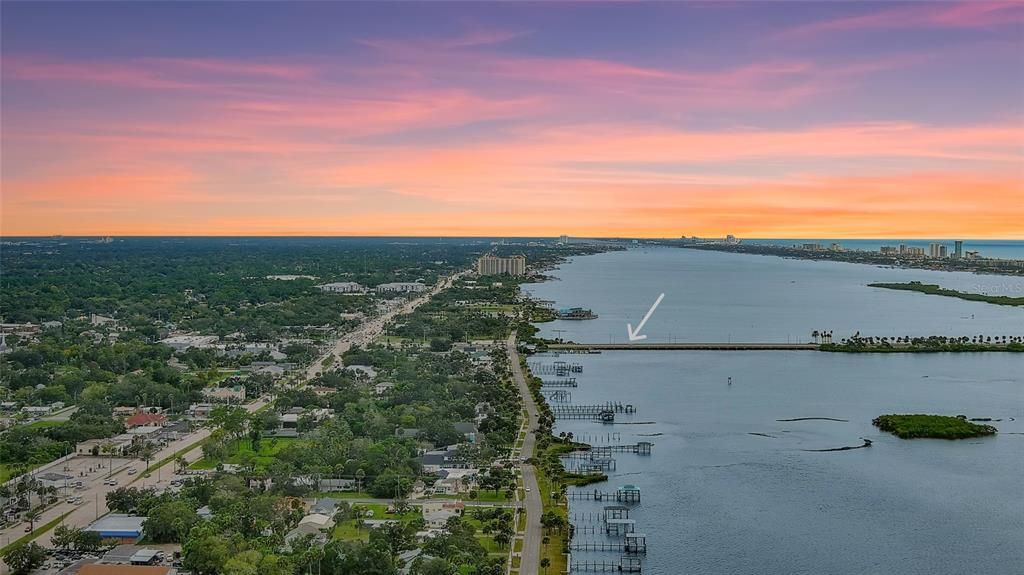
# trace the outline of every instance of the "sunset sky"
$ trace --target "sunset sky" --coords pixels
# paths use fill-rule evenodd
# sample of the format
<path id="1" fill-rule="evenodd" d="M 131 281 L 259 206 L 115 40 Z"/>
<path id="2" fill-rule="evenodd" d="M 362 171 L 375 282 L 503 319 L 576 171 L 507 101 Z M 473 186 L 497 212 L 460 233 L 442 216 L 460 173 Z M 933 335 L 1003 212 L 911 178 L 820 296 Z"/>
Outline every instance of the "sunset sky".
<path id="1" fill-rule="evenodd" d="M 2 3 L 2 235 L 384 235 L 585 236 L 896 237 L 1024 238 L 1024 3 L 738 2 L 670 3 L 257 3 Z"/>

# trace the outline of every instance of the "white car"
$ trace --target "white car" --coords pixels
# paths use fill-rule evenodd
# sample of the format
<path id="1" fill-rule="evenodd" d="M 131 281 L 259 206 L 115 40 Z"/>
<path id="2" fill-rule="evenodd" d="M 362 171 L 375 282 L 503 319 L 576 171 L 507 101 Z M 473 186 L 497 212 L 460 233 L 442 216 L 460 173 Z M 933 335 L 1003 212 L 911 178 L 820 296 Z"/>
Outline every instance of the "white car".
<path id="1" fill-rule="evenodd" d="M 129 468 L 127 472 L 128 475 L 133 475 L 137 473 L 137 469 L 135 468 Z"/>

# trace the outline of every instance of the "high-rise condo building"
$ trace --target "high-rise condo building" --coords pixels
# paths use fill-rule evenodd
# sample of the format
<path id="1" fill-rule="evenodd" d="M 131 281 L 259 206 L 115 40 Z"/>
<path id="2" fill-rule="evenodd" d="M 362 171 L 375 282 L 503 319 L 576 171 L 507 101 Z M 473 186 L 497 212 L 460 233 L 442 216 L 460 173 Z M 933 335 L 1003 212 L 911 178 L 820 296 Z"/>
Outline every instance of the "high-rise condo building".
<path id="1" fill-rule="evenodd" d="M 953 256 L 956 259 L 961 259 L 963 256 L 963 240 L 957 240 L 953 243 L 955 244 Z"/>
<path id="2" fill-rule="evenodd" d="M 485 255 L 478 259 L 476 268 L 478 275 L 507 275 L 518 276 L 525 275 L 526 271 L 526 260 L 525 256 L 520 255 L 508 257 L 501 257 L 489 255 Z"/>
<path id="3" fill-rule="evenodd" d="M 938 258 L 945 257 L 946 250 L 944 245 L 939 243 L 929 243 L 929 257 L 934 258 Z"/>

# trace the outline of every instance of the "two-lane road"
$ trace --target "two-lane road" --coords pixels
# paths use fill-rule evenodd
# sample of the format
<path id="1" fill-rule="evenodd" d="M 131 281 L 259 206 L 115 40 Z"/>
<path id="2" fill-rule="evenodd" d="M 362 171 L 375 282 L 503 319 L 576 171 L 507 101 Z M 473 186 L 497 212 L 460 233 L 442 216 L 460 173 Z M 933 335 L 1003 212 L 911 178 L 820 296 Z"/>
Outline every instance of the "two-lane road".
<path id="1" fill-rule="evenodd" d="M 519 575 L 535 575 L 539 573 L 541 547 L 543 534 L 540 520 L 543 513 L 542 502 L 534 466 L 523 462 L 521 466 L 524 485 L 527 491 L 525 495 L 525 507 L 527 514 L 526 528 L 520 562 Z M 522 369 L 516 347 L 515 333 L 513 333 L 506 342 L 508 355 L 511 366 L 513 378 L 520 392 L 527 415 L 527 429 L 522 450 L 523 457 L 534 457 L 536 439 L 534 431 L 538 424 L 538 411 Z"/>

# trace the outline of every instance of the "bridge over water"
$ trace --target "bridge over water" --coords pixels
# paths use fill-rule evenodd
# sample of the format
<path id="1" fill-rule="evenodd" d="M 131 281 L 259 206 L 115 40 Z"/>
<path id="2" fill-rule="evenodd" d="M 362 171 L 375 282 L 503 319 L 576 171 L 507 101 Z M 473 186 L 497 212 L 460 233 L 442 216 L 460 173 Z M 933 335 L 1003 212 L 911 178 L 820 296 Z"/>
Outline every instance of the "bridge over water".
<path id="1" fill-rule="evenodd" d="M 707 350 L 720 351 L 740 351 L 763 350 L 788 351 L 820 351 L 820 345 L 812 343 L 775 343 L 753 342 L 697 342 L 675 343 L 638 342 L 636 343 L 583 343 L 549 344 L 548 349 L 554 351 L 585 351 L 618 350 L 664 350 L 687 351 L 703 351 Z"/>

